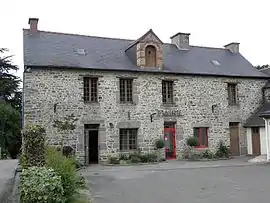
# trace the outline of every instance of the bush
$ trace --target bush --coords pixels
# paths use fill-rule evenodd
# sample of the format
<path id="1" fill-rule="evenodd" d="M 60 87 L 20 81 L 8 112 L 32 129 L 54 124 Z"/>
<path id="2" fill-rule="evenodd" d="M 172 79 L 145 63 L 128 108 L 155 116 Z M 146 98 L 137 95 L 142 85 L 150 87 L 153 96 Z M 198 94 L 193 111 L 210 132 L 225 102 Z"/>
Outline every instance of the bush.
<path id="1" fill-rule="evenodd" d="M 215 154 L 209 150 L 208 149 L 203 152 L 202 153 L 202 158 L 209 159 L 214 159 L 215 158 Z"/>
<path id="2" fill-rule="evenodd" d="M 64 156 L 69 157 L 73 156 L 74 154 L 74 149 L 70 146 L 63 146 L 62 152 Z"/>
<path id="3" fill-rule="evenodd" d="M 187 145 L 192 147 L 199 146 L 199 142 L 197 137 L 191 136 L 188 138 L 187 137 L 186 143 Z"/>
<path id="4" fill-rule="evenodd" d="M 229 147 L 226 146 L 223 142 L 224 141 L 220 141 L 218 145 L 218 148 L 215 154 L 217 156 L 215 157 L 224 158 L 229 158 L 230 156 L 230 152 Z"/>
<path id="5" fill-rule="evenodd" d="M 164 148 L 164 140 L 163 139 L 159 139 L 155 141 L 155 147 L 156 149 L 160 149 Z"/>
<path id="6" fill-rule="evenodd" d="M 120 164 L 120 159 L 119 158 L 115 156 L 111 156 L 110 158 L 109 156 L 108 162 L 109 160 L 109 164 Z"/>
<path id="7" fill-rule="evenodd" d="M 125 160 L 125 161 L 129 160 L 129 154 L 124 153 L 120 153 L 119 156 L 119 160 Z"/>
<path id="8" fill-rule="evenodd" d="M 52 147 L 47 147 L 46 150 L 46 165 L 49 167 L 53 168 L 54 170 L 61 178 L 62 183 L 64 191 L 64 196 L 68 199 L 70 199 L 76 192 L 76 190 L 78 186 L 78 178 L 76 172 L 75 158 L 71 157 L 66 157 L 61 154 L 56 148 Z"/>
<path id="9" fill-rule="evenodd" d="M 141 162 L 140 156 L 136 155 L 131 155 L 133 156 L 130 156 L 131 163 L 137 163 Z"/>
<path id="10" fill-rule="evenodd" d="M 64 196 L 64 191 L 62 185 L 60 176 L 59 176 L 55 173 L 53 169 L 42 167 L 29 167 L 28 169 L 24 169 L 21 174 L 20 179 L 20 198 L 22 203 L 37 203 L 35 202 L 43 203 L 47 203 L 51 202 L 58 203 L 62 203 L 66 201 L 65 197 Z"/>
<path id="11" fill-rule="evenodd" d="M 38 125 L 34 125 L 36 126 L 26 126 L 23 133 L 23 142 L 22 151 L 24 159 L 22 168 L 23 167 L 24 168 L 35 166 L 44 166 L 45 164 L 45 129 Z"/>

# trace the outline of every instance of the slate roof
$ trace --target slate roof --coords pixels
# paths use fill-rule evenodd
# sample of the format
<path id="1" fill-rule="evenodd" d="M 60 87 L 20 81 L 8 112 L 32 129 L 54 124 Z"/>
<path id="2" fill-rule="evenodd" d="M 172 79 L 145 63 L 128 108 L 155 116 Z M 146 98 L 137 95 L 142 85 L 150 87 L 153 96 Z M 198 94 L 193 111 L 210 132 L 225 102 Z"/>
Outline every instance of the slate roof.
<path id="1" fill-rule="evenodd" d="M 195 46 L 191 46 L 190 50 L 179 50 L 175 45 L 167 43 L 163 43 L 164 63 L 164 70 L 152 69 L 140 69 L 130 60 L 125 51 L 135 40 L 118 39 L 98 37 L 78 35 L 40 31 L 34 34 L 30 33 L 29 29 L 23 29 L 24 49 L 24 66 L 41 66 L 90 69 L 111 70 L 140 71 L 161 72 L 167 73 L 184 74 L 207 75 L 225 76 L 266 78 L 267 76 L 253 67 L 251 63 L 244 58 L 241 54 L 234 54 L 227 50 L 222 48 L 212 48 Z M 84 48 L 86 55 L 79 55 L 75 50 Z M 215 66 L 210 60 L 215 60 L 219 62 L 221 66 Z"/>
<path id="2" fill-rule="evenodd" d="M 263 118 L 259 116 L 262 114 L 262 113 L 268 110 L 270 110 L 270 103 L 265 103 L 261 105 L 257 110 L 247 121 L 244 125 L 244 127 L 264 127 L 265 125 Z"/>

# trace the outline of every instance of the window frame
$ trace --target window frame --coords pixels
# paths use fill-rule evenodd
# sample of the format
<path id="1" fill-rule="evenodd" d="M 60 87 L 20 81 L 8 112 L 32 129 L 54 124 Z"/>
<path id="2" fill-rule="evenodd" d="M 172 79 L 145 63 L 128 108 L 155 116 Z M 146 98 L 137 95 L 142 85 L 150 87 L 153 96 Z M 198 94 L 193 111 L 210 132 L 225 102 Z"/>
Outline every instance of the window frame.
<path id="1" fill-rule="evenodd" d="M 98 103 L 98 77 L 83 77 L 83 99 L 85 103 Z M 88 84 L 88 85 L 86 84 L 87 82 Z"/>
<path id="2" fill-rule="evenodd" d="M 162 80 L 162 103 L 165 104 L 174 104 L 174 81 L 168 80 Z M 168 97 L 171 96 L 171 99 Z"/>
<path id="3" fill-rule="evenodd" d="M 237 88 L 237 84 L 235 83 L 227 83 L 228 95 L 228 103 L 231 107 L 232 106 L 238 105 L 238 99 Z"/>
<path id="4" fill-rule="evenodd" d="M 193 129 L 194 133 L 193 133 L 195 138 L 196 136 L 197 138 L 196 131 L 197 128 L 198 132 L 198 138 L 199 146 L 195 146 L 195 148 L 208 148 L 208 137 L 209 139 L 208 134 L 209 130 L 208 127 L 195 127 Z M 202 135 L 203 137 L 203 131 L 205 128 L 205 135 L 206 145 L 202 144 L 203 139 Z"/>
<path id="5" fill-rule="evenodd" d="M 120 103 L 133 103 L 133 78 L 120 78 L 119 81 L 119 91 L 120 97 L 119 99 Z"/>
<path id="6" fill-rule="evenodd" d="M 134 151 L 138 150 L 138 129 L 136 128 L 122 128 L 120 129 L 119 130 L 119 151 L 122 152 L 127 152 Z M 125 137 L 125 139 L 120 139 L 123 137 Z M 132 143 L 129 141 L 132 141 L 136 143 Z M 134 136 L 134 138 L 131 137 Z"/>

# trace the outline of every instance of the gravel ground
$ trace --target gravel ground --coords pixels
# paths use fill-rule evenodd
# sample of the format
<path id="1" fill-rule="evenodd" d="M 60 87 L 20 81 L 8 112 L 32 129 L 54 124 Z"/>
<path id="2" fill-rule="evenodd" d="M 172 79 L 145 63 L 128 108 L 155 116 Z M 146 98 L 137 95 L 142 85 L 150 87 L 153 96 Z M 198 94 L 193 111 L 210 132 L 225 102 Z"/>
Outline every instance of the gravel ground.
<path id="1" fill-rule="evenodd" d="M 270 195 L 270 189 L 269 185 L 270 181 L 270 165 L 266 164 L 262 165 L 246 165 L 242 164 L 238 165 L 217 166 L 212 163 L 213 167 L 209 163 L 208 167 L 199 167 L 200 162 L 196 167 L 176 167 L 175 163 L 173 168 L 166 167 L 161 170 L 156 166 L 140 167 L 116 167 L 104 168 L 100 167 L 87 169 L 84 174 L 92 191 L 94 203 L 180 203 L 226 203 L 230 202 L 241 203 L 251 203 L 256 202 L 265 203 L 269 203 Z"/>

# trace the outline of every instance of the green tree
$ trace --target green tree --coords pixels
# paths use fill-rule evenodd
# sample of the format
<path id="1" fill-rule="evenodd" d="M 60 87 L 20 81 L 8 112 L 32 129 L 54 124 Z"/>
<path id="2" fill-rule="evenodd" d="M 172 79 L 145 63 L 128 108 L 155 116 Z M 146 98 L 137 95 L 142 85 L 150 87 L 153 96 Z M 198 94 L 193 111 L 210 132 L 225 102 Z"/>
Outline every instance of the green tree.
<path id="1" fill-rule="evenodd" d="M 20 130 L 21 132 L 20 119 L 20 115 L 17 110 L 16 110 L 9 104 L 1 100 L 0 105 L 0 145 L 2 153 L 1 152 L 2 156 L 6 156 L 8 152 L 12 158 L 15 158 L 19 151 L 21 143 L 21 135 Z"/>
<path id="2" fill-rule="evenodd" d="M 20 112 L 21 112 L 21 98 L 22 94 L 19 88 L 20 83 L 21 81 L 19 77 L 13 74 L 18 70 L 17 66 L 12 64 L 12 56 L 8 55 L 8 56 L 4 53 L 8 51 L 9 50 L 2 48 L 0 48 L 0 100 L 3 100 L 10 104 L 14 108 Z"/>
<path id="3" fill-rule="evenodd" d="M 270 67 L 268 64 L 264 64 L 266 65 L 258 65 L 254 67 L 259 70 Z"/>
<path id="4" fill-rule="evenodd" d="M 21 127 L 21 120 L 20 116 L 21 108 L 21 98 L 22 94 L 19 88 L 20 82 L 21 82 L 20 78 L 13 74 L 18 70 L 18 67 L 12 63 L 12 56 L 5 54 L 9 50 L 0 47 L 0 103 L 1 101 L 0 110 L 0 145 L 5 155 L 8 152 L 11 156 L 11 157 L 15 158 L 20 149 L 21 141 L 20 129 Z"/>

